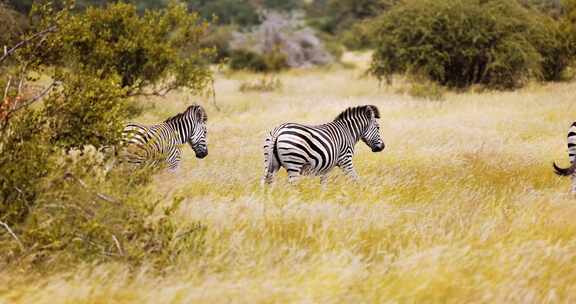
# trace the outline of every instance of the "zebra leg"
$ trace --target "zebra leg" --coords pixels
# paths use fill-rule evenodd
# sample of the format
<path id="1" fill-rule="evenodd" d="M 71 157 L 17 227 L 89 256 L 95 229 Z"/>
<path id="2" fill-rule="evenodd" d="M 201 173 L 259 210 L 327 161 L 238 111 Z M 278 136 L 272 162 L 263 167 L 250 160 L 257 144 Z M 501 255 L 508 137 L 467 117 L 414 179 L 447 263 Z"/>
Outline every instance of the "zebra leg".
<path id="1" fill-rule="evenodd" d="M 288 173 L 288 179 L 289 183 L 293 184 L 297 182 L 300 176 L 300 170 L 298 169 L 287 169 Z"/>
<path id="2" fill-rule="evenodd" d="M 320 182 L 322 186 L 325 186 L 327 182 L 328 176 L 327 174 L 322 174 L 324 175 L 320 175 Z"/>
<path id="3" fill-rule="evenodd" d="M 359 177 L 356 172 L 353 166 L 351 158 L 347 158 L 340 162 L 338 165 L 343 171 L 346 175 L 350 177 L 352 180 L 357 181 L 359 180 Z"/>
<path id="4" fill-rule="evenodd" d="M 179 148 L 178 147 L 174 147 L 170 152 L 168 157 L 166 160 L 169 171 L 173 173 L 177 172 L 179 165 L 181 157 L 181 152 Z"/>

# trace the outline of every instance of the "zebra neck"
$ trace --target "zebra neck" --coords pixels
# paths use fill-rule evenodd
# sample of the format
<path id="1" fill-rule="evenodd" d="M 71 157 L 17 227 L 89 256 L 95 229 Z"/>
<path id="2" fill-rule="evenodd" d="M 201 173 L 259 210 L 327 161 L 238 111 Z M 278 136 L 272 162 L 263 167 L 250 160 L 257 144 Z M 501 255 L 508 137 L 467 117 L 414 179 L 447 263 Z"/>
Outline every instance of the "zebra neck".
<path id="1" fill-rule="evenodd" d="M 361 138 L 363 132 L 366 127 L 360 121 L 344 120 L 340 120 L 331 123 L 335 124 L 338 130 L 345 131 L 344 141 L 343 144 L 348 145 L 354 146 Z"/>
<path id="2" fill-rule="evenodd" d="M 187 143 L 188 140 L 193 132 L 193 128 L 194 126 L 191 122 L 187 122 L 179 120 L 174 120 L 176 121 L 170 121 L 166 123 L 174 130 L 178 140 L 178 144 L 183 144 Z"/>

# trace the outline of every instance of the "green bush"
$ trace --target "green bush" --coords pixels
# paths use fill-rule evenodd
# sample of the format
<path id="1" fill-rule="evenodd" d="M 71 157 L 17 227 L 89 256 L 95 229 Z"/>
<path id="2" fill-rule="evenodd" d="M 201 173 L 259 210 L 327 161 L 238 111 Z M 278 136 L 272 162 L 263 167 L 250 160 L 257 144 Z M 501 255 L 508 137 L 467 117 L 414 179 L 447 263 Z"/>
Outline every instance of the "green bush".
<path id="1" fill-rule="evenodd" d="M 0 262 L 18 266 L 44 265 L 33 269 L 42 271 L 58 267 L 69 267 L 70 263 L 118 261 L 136 265 L 145 261 L 165 267 L 183 251 L 201 252 L 206 227 L 197 222 L 184 229 L 170 217 L 179 204 L 178 199 L 172 206 L 161 208 L 146 188 L 151 172 L 130 170 L 114 163 L 114 155 L 106 156 L 98 150 L 118 142 L 123 123 L 136 110 L 131 95 L 165 93 L 173 89 L 184 88 L 197 92 L 207 89 L 212 79 L 206 56 L 213 52 L 197 44 L 205 35 L 206 25 L 180 5 L 172 5 L 167 9 L 137 14 L 134 6 L 120 3 L 75 13 L 67 5 L 60 11 L 46 4 L 35 10 L 32 31 L 43 35 L 27 34 L 19 39 L 30 38 L 28 43 L 11 55 L 11 60 L 1 62 L 0 84 L 6 95 L 0 102 L 0 249 Z M 25 89 L 35 85 L 45 87 L 40 90 Z"/>
<path id="2" fill-rule="evenodd" d="M 3 50 L 4 46 L 8 47 L 14 45 L 18 40 L 21 35 L 27 30 L 28 24 L 26 18 L 17 12 L 8 7 L 5 3 L 0 2 L 0 28 L 2 29 L 0 32 L 0 46 Z"/>
<path id="3" fill-rule="evenodd" d="M 161 92 L 175 88 L 188 88 L 197 93 L 207 88 L 211 83 L 211 73 L 208 66 L 214 53 L 213 49 L 203 47 L 200 42 L 206 35 L 208 24 L 200 19 L 196 13 L 189 14 L 185 6 L 174 4 L 165 9 L 144 12 L 143 16 L 139 15 L 134 5 L 118 3 L 102 7 L 91 7 L 81 13 L 66 11 L 54 15 L 49 7 L 40 7 L 37 14 L 43 18 L 39 26 L 44 28 L 54 24 L 59 30 L 43 49 L 34 49 L 34 56 L 42 59 L 42 64 L 60 67 L 104 78 L 119 77 L 121 87 L 127 90 L 127 94 L 137 94 L 154 85 L 162 85 L 156 90 Z"/>
<path id="4" fill-rule="evenodd" d="M 281 51 L 275 50 L 264 54 L 260 54 L 247 50 L 240 49 L 236 50 L 232 50 L 230 54 L 229 63 L 231 70 L 247 70 L 257 72 L 277 72 L 287 68 L 286 57 Z"/>
<path id="5" fill-rule="evenodd" d="M 460 88 L 476 84 L 480 84 L 495 88 L 512 88 L 522 85 L 528 78 L 537 78 L 547 80 L 556 80 L 572 58 L 571 47 L 556 23 L 548 17 L 536 11 L 527 9 L 514 1 L 496 0 L 481 1 L 472 0 L 439 1 L 423 0 L 421 1 L 409 1 L 398 5 L 385 13 L 374 22 L 374 36 L 376 47 L 370 71 L 379 78 L 389 79 L 394 73 L 406 73 L 425 77 L 444 86 Z"/>
<path id="6" fill-rule="evenodd" d="M 48 131 L 44 126 L 44 120 L 38 111 L 25 111 L 12 120 L 10 125 L 5 127 L 1 132 L 0 141 L 0 221 L 13 225 L 22 221 L 28 215 L 29 207 L 33 205 L 37 195 L 41 190 L 39 183 L 40 179 L 47 175 L 52 167 L 50 158 L 53 150 L 47 143 L 49 136 Z"/>
<path id="7" fill-rule="evenodd" d="M 169 266 L 181 252 L 190 252 L 198 254 L 202 252 L 206 227 L 198 223 L 178 228 L 171 216 L 178 206 L 181 200 L 175 200 L 171 206 L 160 208 L 150 192 L 142 187 L 149 179 L 149 172 L 143 171 L 127 172 L 121 167 L 106 171 L 106 156 L 90 145 L 81 150 L 72 150 L 66 153 L 53 156 L 53 167 L 48 175 L 38 183 L 40 190 L 34 204 L 23 223 L 13 227 L 18 240 L 6 234 L 0 234 L 0 244 L 3 249 L 2 254 L 7 261 L 24 268 L 31 266 L 41 266 L 43 270 L 62 269 L 73 263 L 91 262 L 122 261 L 134 266 L 144 262 L 163 267 Z"/>
<path id="8" fill-rule="evenodd" d="M 63 77 L 63 87 L 44 101 L 43 113 L 51 136 L 50 141 L 53 145 L 67 149 L 87 145 L 92 145 L 99 147 L 113 145 L 119 142 L 124 121 L 127 116 L 127 101 L 121 98 L 123 90 L 117 87 L 118 80 L 114 78 L 101 80 L 81 74 L 73 75 L 69 73 Z"/>

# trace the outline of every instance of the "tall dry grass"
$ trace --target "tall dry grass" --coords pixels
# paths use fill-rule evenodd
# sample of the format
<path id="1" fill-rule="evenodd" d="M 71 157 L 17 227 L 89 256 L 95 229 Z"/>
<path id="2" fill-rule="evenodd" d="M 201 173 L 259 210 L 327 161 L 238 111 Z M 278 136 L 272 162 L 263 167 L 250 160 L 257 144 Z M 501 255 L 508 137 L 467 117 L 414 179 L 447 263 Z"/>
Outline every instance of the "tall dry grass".
<path id="1" fill-rule="evenodd" d="M 0 275 L 0 303 L 114 303 L 125 302 L 148 303 L 273 303 L 294 302 L 317 303 L 405 303 L 576 303 L 576 200 L 568 194 L 570 180 L 555 177 L 550 167 L 553 159 L 567 165 L 565 138 L 568 125 L 576 119 L 574 98 L 576 83 L 536 84 L 516 92 L 501 92 L 448 94 L 444 101 L 430 102 L 396 94 L 397 88 L 381 86 L 373 79 L 361 78 L 361 69 L 327 69 L 282 73 L 282 91 L 239 93 L 238 85 L 257 76 L 249 74 L 218 75 L 216 85 L 219 113 L 205 100 L 209 116 L 209 157 L 198 161 L 187 147 L 179 173 L 159 173 L 152 187 L 169 201 L 176 197 L 185 198 L 177 217 L 183 222 L 202 221 L 208 227 L 204 253 L 185 257 L 160 274 L 144 269 L 134 271 L 117 264 L 76 266 L 66 273 L 44 277 L 22 273 L 6 272 Z M 388 148 L 376 155 L 359 142 L 354 160 L 362 182 L 352 184 L 336 170 L 323 190 L 317 178 L 304 178 L 296 185 L 290 186 L 283 171 L 271 187 L 260 187 L 263 170 L 262 144 L 266 131 L 280 123 L 290 121 L 315 124 L 331 121 L 345 107 L 363 104 L 376 104 L 381 112 L 381 130 Z M 152 104 L 139 121 L 159 121 L 198 99 L 182 94 L 145 102 Z"/>

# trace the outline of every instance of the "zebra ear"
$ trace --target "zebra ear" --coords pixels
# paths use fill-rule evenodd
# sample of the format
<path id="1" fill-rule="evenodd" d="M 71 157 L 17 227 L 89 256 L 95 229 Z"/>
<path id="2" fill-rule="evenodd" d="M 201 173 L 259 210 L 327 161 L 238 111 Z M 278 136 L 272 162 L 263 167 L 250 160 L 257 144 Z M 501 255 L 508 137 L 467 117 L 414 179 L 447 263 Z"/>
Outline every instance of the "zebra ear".
<path id="1" fill-rule="evenodd" d="M 207 122 L 207 115 L 205 109 L 201 106 L 197 104 L 194 104 L 193 107 L 196 108 L 195 115 L 196 120 L 205 123 Z"/>
<path id="2" fill-rule="evenodd" d="M 380 118 L 380 114 L 378 109 L 376 106 L 372 105 L 366 105 L 365 108 L 367 113 L 370 117 L 378 119 Z"/>

